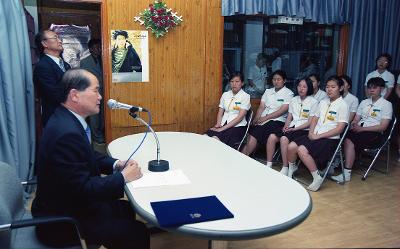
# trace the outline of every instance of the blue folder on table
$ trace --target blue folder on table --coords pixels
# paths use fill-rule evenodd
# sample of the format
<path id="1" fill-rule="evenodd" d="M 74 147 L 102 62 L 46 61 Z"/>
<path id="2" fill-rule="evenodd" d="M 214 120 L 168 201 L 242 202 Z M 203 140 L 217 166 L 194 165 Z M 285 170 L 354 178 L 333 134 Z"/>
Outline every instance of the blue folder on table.
<path id="1" fill-rule="evenodd" d="M 201 222 L 208 221 L 230 218 L 233 218 L 234 216 L 219 200 L 216 196 L 206 196 L 204 197 L 184 199 L 166 201 L 152 202 L 150 203 L 153 210 L 156 216 L 158 222 L 161 227 L 168 227 Z"/>

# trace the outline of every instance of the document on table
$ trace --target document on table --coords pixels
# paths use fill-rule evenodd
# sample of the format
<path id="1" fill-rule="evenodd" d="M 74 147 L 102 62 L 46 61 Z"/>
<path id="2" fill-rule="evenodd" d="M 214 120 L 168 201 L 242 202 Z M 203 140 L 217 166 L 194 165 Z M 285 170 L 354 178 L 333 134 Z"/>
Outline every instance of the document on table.
<path id="1" fill-rule="evenodd" d="M 171 170 L 164 172 L 152 172 L 144 173 L 142 177 L 140 179 L 130 182 L 127 184 L 129 188 L 135 188 L 150 187 L 168 185 L 177 185 L 188 184 L 191 182 L 188 178 L 182 171 L 182 170 L 177 169 L 179 170 Z"/>

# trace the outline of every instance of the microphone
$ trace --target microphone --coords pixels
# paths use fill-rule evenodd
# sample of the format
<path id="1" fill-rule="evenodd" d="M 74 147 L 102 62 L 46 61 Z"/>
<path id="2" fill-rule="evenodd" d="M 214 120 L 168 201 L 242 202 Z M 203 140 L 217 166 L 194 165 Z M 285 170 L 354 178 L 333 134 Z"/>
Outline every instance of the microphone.
<path id="1" fill-rule="evenodd" d="M 161 160 L 160 157 L 160 145 L 159 140 L 157 135 L 150 125 L 145 121 L 139 117 L 138 117 L 136 113 L 137 111 L 142 112 L 149 112 L 145 109 L 141 107 L 128 105 L 128 104 L 121 103 L 113 99 L 109 99 L 107 102 L 108 107 L 111 109 L 126 109 L 130 110 L 129 115 L 146 126 L 150 131 L 153 135 L 155 139 L 157 148 L 156 160 L 152 160 L 148 162 L 148 168 L 150 171 L 157 172 L 161 172 L 169 170 L 169 162 L 165 160 Z"/>
<path id="2" fill-rule="evenodd" d="M 134 106 L 127 104 L 119 102 L 113 99 L 109 99 L 107 102 L 108 107 L 111 109 L 125 109 L 129 110 L 133 112 L 149 112 L 146 109 L 139 106 Z"/>

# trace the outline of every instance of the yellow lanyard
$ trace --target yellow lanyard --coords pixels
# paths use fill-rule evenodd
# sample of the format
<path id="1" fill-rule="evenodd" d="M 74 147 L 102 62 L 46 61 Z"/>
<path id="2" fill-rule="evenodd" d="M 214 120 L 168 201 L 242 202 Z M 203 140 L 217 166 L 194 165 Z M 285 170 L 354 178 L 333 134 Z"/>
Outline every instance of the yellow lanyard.
<path id="1" fill-rule="evenodd" d="M 373 105 L 374 104 L 369 104 L 370 107 L 369 108 L 366 113 L 366 117 L 371 116 L 372 117 L 370 114 L 370 110 L 372 109 Z"/>
<path id="2" fill-rule="evenodd" d="M 327 118 L 327 114 L 328 114 L 331 103 L 328 105 L 328 106 L 327 110 L 324 116 L 324 120 L 323 123 L 325 123 Z"/>
<path id="3" fill-rule="evenodd" d="M 228 105 L 227 109 L 229 112 L 230 106 L 232 103 L 234 99 L 234 97 L 232 97 L 231 100 Z"/>
<path id="4" fill-rule="evenodd" d="M 301 103 L 300 106 L 299 119 L 301 119 L 302 115 L 302 109 L 303 103 Z"/>

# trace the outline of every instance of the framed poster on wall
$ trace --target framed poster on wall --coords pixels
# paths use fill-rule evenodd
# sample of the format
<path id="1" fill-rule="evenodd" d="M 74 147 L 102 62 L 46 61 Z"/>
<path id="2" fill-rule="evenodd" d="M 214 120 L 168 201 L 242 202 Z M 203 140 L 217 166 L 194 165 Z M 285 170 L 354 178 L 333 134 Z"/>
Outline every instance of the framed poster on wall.
<path id="1" fill-rule="evenodd" d="M 128 30 L 111 30 L 111 48 L 112 83 L 125 82 L 149 82 L 149 66 L 148 35 L 148 31 Z"/>

